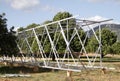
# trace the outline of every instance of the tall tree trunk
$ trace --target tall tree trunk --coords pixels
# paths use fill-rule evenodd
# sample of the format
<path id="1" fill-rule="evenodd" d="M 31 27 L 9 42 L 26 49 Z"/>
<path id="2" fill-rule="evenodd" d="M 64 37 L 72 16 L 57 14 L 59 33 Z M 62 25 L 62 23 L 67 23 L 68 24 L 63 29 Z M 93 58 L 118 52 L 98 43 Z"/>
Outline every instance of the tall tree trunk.
<path id="1" fill-rule="evenodd" d="M 53 52 L 52 57 L 52 61 L 55 61 L 55 56 Z"/>

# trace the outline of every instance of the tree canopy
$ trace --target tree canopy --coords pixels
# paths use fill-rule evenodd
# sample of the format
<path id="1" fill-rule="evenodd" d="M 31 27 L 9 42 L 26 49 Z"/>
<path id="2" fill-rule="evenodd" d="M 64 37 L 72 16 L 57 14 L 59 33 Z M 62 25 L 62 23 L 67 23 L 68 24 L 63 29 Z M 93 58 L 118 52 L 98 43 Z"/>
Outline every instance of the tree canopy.
<path id="1" fill-rule="evenodd" d="M 0 35 L 7 34 L 8 33 L 7 24 L 6 25 L 7 19 L 5 17 L 5 13 L 1 14 L 0 15 Z"/>
<path id="2" fill-rule="evenodd" d="M 11 56 L 11 55 L 19 53 L 18 52 L 17 45 L 15 41 L 16 40 L 15 31 L 13 31 L 14 27 L 11 27 L 9 32 L 8 30 L 7 27 L 7 19 L 5 17 L 5 13 L 1 14 L 0 15 L 0 55 L 7 55 Z"/>
<path id="3" fill-rule="evenodd" d="M 14 54 L 14 55 L 18 53 L 19 51 L 17 47 L 16 41 L 17 37 L 15 35 L 14 26 L 10 28 L 10 30 L 7 29 L 7 19 L 5 17 L 5 13 L 1 14 L 0 15 L 0 55 L 8 55 L 10 56 Z M 117 36 L 113 31 L 112 33 L 109 29 L 103 28 L 101 32 L 102 54 L 106 55 L 106 54 L 110 53 L 111 54 L 120 54 L 120 42 L 117 42 Z M 72 19 L 67 21 L 61 22 L 62 27 L 66 30 L 64 32 L 67 39 L 69 42 L 69 39 L 72 35 L 74 31 L 70 28 L 72 28 L 76 26 L 75 22 L 76 23 L 75 19 Z M 94 52 L 98 49 L 99 45 L 98 41 L 96 40 L 95 36 L 92 36 L 85 44 L 86 48 L 88 52 Z M 73 15 L 68 12 L 59 12 L 53 17 L 52 21 L 50 20 L 45 21 L 43 24 L 51 23 L 51 22 L 59 20 L 70 17 Z M 80 41 L 76 35 L 72 41 L 71 41 L 70 45 L 70 49 L 74 52 L 79 52 L 82 47 L 79 41 Z M 63 54 L 64 53 L 66 48 L 66 44 L 62 35 L 59 38 L 58 43 L 55 45 L 57 46 L 56 50 L 57 50 L 59 54 Z M 44 43 L 44 47 L 43 48 L 45 52 L 45 53 L 49 53 L 51 49 L 51 46 L 50 41 L 48 37 L 42 39 L 44 42 L 42 42 L 42 44 Z M 35 39 L 35 37 L 31 37 L 29 42 L 35 41 L 30 45 L 32 46 L 32 51 L 35 53 L 39 52 L 39 48 L 36 40 Z M 27 30 L 25 29 L 33 28 L 37 26 L 40 26 L 40 24 L 33 23 L 24 28 L 22 27 L 19 28 L 18 31 Z M 82 29 L 78 29 L 79 35 L 82 41 L 83 42 L 85 38 L 86 34 Z M 54 25 L 48 25 L 48 31 L 56 30 L 56 24 L 52 24 Z M 53 39 L 57 39 L 59 35 L 59 31 L 55 36 L 55 33 L 50 33 L 51 38 Z M 40 32 L 38 33 L 42 34 L 44 29 L 41 27 L 42 28 L 38 30 L 35 32 Z M 43 36 L 38 36 L 39 40 L 41 40 L 41 38 Z M 96 35 L 99 35 L 98 31 L 96 31 Z M 26 49 L 29 49 L 25 46 L 22 46 Z M 67 26 L 69 29 L 69 31 L 67 31 Z M 44 38 L 47 35 L 43 35 Z M 30 33 L 29 31 L 28 35 Z M 68 35 L 66 34 L 69 33 Z"/>
<path id="4" fill-rule="evenodd" d="M 117 42 L 113 44 L 112 47 L 112 53 L 115 54 L 120 54 L 120 42 Z"/>
<path id="5" fill-rule="evenodd" d="M 117 35 L 113 32 L 112 33 L 109 29 L 103 28 L 101 32 L 101 36 L 102 50 L 102 54 L 107 55 L 105 54 L 112 53 L 112 47 L 111 46 L 115 43 L 117 39 Z M 98 49 L 99 45 L 98 41 L 96 40 L 95 36 L 92 36 L 89 41 L 87 45 L 87 50 L 90 52 L 94 52 Z M 96 34 L 99 35 L 98 32 L 100 31 L 96 31 Z"/>
<path id="6" fill-rule="evenodd" d="M 54 16 L 53 21 L 61 20 L 62 19 L 67 18 L 72 16 L 73 15 L 68 12 L 59 12 Z"/>

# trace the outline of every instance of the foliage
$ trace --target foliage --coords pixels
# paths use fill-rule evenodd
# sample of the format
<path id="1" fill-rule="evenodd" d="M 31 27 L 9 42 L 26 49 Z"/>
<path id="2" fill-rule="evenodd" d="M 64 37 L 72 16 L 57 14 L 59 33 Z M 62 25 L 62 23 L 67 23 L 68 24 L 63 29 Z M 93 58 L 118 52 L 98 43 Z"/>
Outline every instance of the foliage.
<path id="1" fill-rule="evenodd" d="M 16 30 L 19 32 L 24 30 L 24 28 L 22 27 L 20 27 Z"/>
<path id="2" fill-rule="evenodd" d="M 76 27 L 76 23 L 75 19 L 69 19 L 71 20 L 61 22 L 61 24 L 64 30 L 65 35 L 68 41 L 69 41 L 72 36 L 73 32 L 74 34 L 73 28 Z M 75 52 L 77 52 L 81 49 L 81 45 L 79 41 L 77 34 L 72 41 L 70 45 L 70 49 Z M 63 54 L 66 48 L 66 44 L 63 38 L 63 37 L 62 35 L 59 39 L 57 46 L 58 52 Z M 70 17 L 73 15 L 68 12 L 60 12 L 58 13 L 54 16 L 53 21 L 55 21 Z M 83 41 L 84 37 L 85 39 L 85 34 L 82 30 L 81 28 L 79 31 L 79 34 Z M 67 32 L 67 26 L 69 30 Z M 68 32 L 68 37 L 67 35 Z"/>
<path id="3" fill-rule="evenodd" d="M 73 52 L 79 52 L 81 50 L 82 46 L 80 42 L 80 40 L 77 35 L 76 35 L 72 41 L 70 46 Z M 78 32 L 82 42 L 82 44 L 85 38 L 85 34 L 86 35 L 84 31 L 81 29 L 79 29 Z"/>
<path id="4" fill-rule="evenodd" d="M 32 49 L 35 55 L 38 51 L 39 49 L 36 39 L 35 41 L 35 38 L 33 38 L 32 47 Z"/>
<path id="5" fill-rule="evenodd" d="M 108 29 L 103 29 L 101 33 L 102 34 L 101 39 L 102 37 L 101 41 L 102 39 L 102 45 L 103 49 L 102 50 L 103 54 L 113 53 L 112 52 L 111 50 L 112 50 L 111 46 L 117 41 L 117 35 L 113 32 L 112 32 Z"/>
<path id="6" fill-rule="evenodd" d="M 0 54 L 3 55 L 3 54 L 11 56 L 11 55 L 19 53 L 18 52 L 18 50 L 17 45 L 15 40 L 17 39 L 15 35 L 14 26 L 10 28 L 10 30 L 7 29 L 7 19 L 5 17 L 5 13 L 1 14 L 0 15 Z M 104 55 L 108 54 L 108 53 L 112 54 L 110 53 L 116 54 L 120 54 L 120 42 L 116 42 L 117 40 L 117 35 L 113 32 L 112 32 L 108 29 L 104 28 L 103 30 L 102 28 L 101 35 L 102 53 Z M 56 41 L 54 41 L 54 44 L 56 44 L 56 50 L 57 50 L 59 54 L 63 54 L 65 52 L 66 48 L 66 44 L 64 39 L 62 35 L 58 32 L 59 33 L 55 33 L 55 31 L 57 28 L 57 24 L 53 24 L 51 25 L 47 25 L 48 29 L 49 32 L 53 32 L 54 33 L 49 33 L 52 39 L 53 40 L 58 38 L 59 34 L 60 34 L 60 36 L 58 42 Z M 73 28 L 78 26 L 75 25 L 76 21 L 75 19 L 71 19 L 69 20 L 68 20 L 60 22 L 60 25 L 61 23 L 63 30 L 64 28 L 64 33 L 68 41 L 69 41 L 73 34 L 74 33 Z M 99 43 L 96 39 L 95 36 L 93 36 L 89 39 L 87 39 L 87 43 L 85 43 L 86 48 L 88 52 L 94 52 L 98 49 L 99 45 Z M 40 35 L 38 37 L 39 41 L 40 40 L 42 39 L 42 41 L 41 43 L 43 47 L 45 53 L 50 53 L 52 47 L 48 36 L 46 37 L 47 34 L 42 35 L 44 36 Z M 72 40 L 70 44 L 70 49 L 74 52 L 79 52 L 81 50 L 82 46 L 80 42 L 80 40 L 76 34 L 75 36 Z M 46 24 L 66 18 L 70 17 L 73 15 L 68 12 L 59 12 L 53 17 L 53 21 L 46 20 L 43 24 Z M 33 53 L 37 53 L 39 52 L 39 48 L 36 39 L 35 41 L 35 37 L 31 37 L 27 39 L 30 41 L 28 42 L 32 44 L 31 45 Z M 40 26 L 39 24 L 33 23 L 24 28 L 22 27 L 21 26 L 18 30 L 18 32 L 21 31 L 31 28 L 35 28 L 36 26 Z M 82 42 L 84 41 L 86 34 L 82 29 L 79 29 L 78 31 Z M 38 29 L 36 29 L 36 33 L 43 34 L 45 29 L 46 28 L 42 27 Z M 25 44 L 23 45 L 24 51 L 27 52 L 26 50 L 28 50 L 28 48 Z M 96 31 L 96 35 L 99 36 L 99 31 Z M 31 31 L 30 31 L 25 34 L 31 34 L 32 29 Z M 59 27 L 57 31 L 61 30 L 60 29 L 60 27 Z M 67 29 L 68 27 L 68 31 Z M 46 34 L 46 31 L 45 32 Z M 70 34 L 67 34 L 68 33 Z M 99 40 L 99 37 L 98 38 Z M 43 39 L 42 38 L 43 37 Z"/>
<path id="7" fill-rule="evenodd" d="M 73 15 L 68 12 L 59 12 L 54 16 L 53 21 L 61 20 L 62 19 L 67 18 L 72 16 Z"/>
<path id="8" fill-rule="evenodd" d="M 104 28 L 105 29 L 102 29 L 101 33 L 102 53 L 105 55 L 109 53 L 119 53 L 119 48 L 118 50 L 119 46 L 119 43 L 116 44 L 117 38 L 116 34 L 113 32 L 112 32 L 108 29 Z M 69 41 L 74 32 L 73 29 L 74 27 L 78 27 L 76 25 L 76 21 L 75 19 L 71 19 L 69 20 L 68 20 L 60 22 L 60 25 L 61 23 L 63 30 L 64 28 L 64 33 L 68 41 Z M 99 45 L 99 43 L 95 37 L 96 36 L 91 36 L 91 37 L 89 40 L 87 37 L 87 40 L 85 44 L 86 48 L 87 51 L 90 52 L 94 52 L 98 49 Z M 40 41 L 42 39 L 42 42 L 41 42 L 43 46 L 43 48 L 45 52 L 46 53 L 50 53 L 51 47 L 52 47 L 48 36 L 46 37 L 47 34 L 42 35 L 44 36 L 40 35 L 38 37 Z M 70 49 L 74 52 L 79 52 L 81 50 L 82 46 L 80 42 L 80 40 L 76 34 L 75 36 L 72 40 L 70 44 Z M 61 33 L 57 44 L 56 43 L 56 41 L 54 41 L 54 45 L 56 44 L 56 50 L 57 50 L 59 54 L 63 54 L 64 53 L 66 48 L 66 44 L 62 35 Z M 62 19 L 67 18 L 72 16 L 73 15 L 68 12 L 59 12 L 53 17 L 53 21 L 50 21 L 48 20 L 41 24 L 46 24 L 50 23 L 54 21 L 57 21 Z M 58 38 L 59 34 L 59 33 L 60 32 L 56 33 L 55 32 L 57 28 L 57 24 L 50 24 L 52 25 L 47 25 L 48 31 L 53 33 L 49 33 L 52 39 L 53 40 Z M 29 25 L 25 28 L 22 27 L 17 30 L 20 31 L 27 29 L 32 28 L 33 28 L 37 26 L 39 26 L 39 24 L 37 24 L 33 23 Z M 78 31 L 82 42 L 84 42 L 84 41 L 86 34 L 82 29 L 79 29 Z M 38 52 L 38 47 L 36 39 L 35 42 L 32 43 L 32 49 L 34 53 Z M 42 27 L 38 29 L 36 29 L 36 33 L 43 34 L 45 29 L 46 28 Z M 96 35 L 99 36 L 99 31 L 96 31 Z M 30 41 L 34 40 L 34 37 L 28 39 L 32 40 Z M 60 27 L 59 27 L 57 31 L 61 30 L 60 29 Z M 28 47 L 22 46 L 26 48 Z M 30 33 L 29 31 L 28 35 Z M 68 26 L 68 31 L 67 29 Z M 43 37 L 43 39 L 41 38 Z M 116 48 L 117 46 L 118 48 Z M 46 34 L 46 31 L 45 32 Z M 68 33 L 70 34 L 67 34 Z M 99 37 L 98 38 L 99 40 Z"/>
<path id="9" fill-rule="evenodd" d="M 14 27 L 11 27 L 9 32 L 8 30 L 7 27 L 7 19 L 3 16 L 5 16 L 5 12 L 4 14 L 0 14 L 0 54 L 3 55 L 4 54 L 5 55 L 9 55 L 10 56 L 14 54 L 17 54 L 18 52 L 17 45 L 15 41 L 16 40 L 15 31 L 13 31 L 14 29 Z"/>
<path id="10" fill-rule="evenodd" d="M 112 50 L 113 54 L 120 54 L 120 42 L 117 42 L 112 45 Z"/>
<path id="11" fill-rule="evenodd" d="M 101 36 L 102 50 L 102 54 L 107 55 L 105 54 L 112 53 L 112 49 L 111 46 L 116 42 L 117 38 L 116 34 L 115 33 L 110 31 L 109 29 L 103 28 L 101 32 Z M 98 41 L 96 40 L 95 36 L 92 36 L 89 40 L 89 42 L 87 46 L 88 47 L 86 47 L 89 52 L 94 52 L 98 49 L 99 45 Z M 96 31 L 97 37 L 99 35 L 98 31 Z"/>
<path id="12" fill-rule="evenodd" d="M 0 35 L 7 34 L 8 33 L 7 24 L 6 25 L 7 19 L 3 16 L 5 16 L 5 13 L 1 14 L 0 15 Z"/>
<path id="13" fill-rule="evenodd" d="M 29 25 L 24 29 L 36 28 L 34 27 L 39 26 L 39 24 L 33 23 Z"/>
<path id="14" fill-rule="evenodd" d="M 112 32 L 108 29 L 104 28 L 106 29 L 102 29 L 101 35 L 102 33 L 102 44 L 105 45 L 110 45 L 110 46 L 115 43 L 117 39 L 117 35 L 113 32 Z"/>
<path id="15" fill-rule="evenodd" d="M 66 48 L 66 46 L 63 36 L 60 36 L 57 46 L 57 49 L 60 54 L 63 53 L 64 53 L 64 52 Z M 54 16 L 53 21 L 56 21 L 66 18 L 73 16 L 68 12 L 59 12 Z M 64 29 L 65 29 L 67 25 L 66 26 L 67 22 L 65 21 L 63 22 L 61 22 L 62 27 L 64 27 Z M 66 31 L 63 32 L 66 33 Z M 70 24 L 69 25 L 70 27 Z"/>
<path id="16" fill-rule="evenodd" d="M 66 44 L 62 35 L 62 34 L 58 33 L 60 32 L 56 33 L 55 32 L 57 28 L 57 24 L 50 24 L 52 25 L 47 25 L 48 30 L 49 32 L 53 32 L 54 33 L 49 33 L 52 39 L 53 40 L 58 38 L 59 34 L 60 34 L 60 36 L 57 44 L 56 45 L 56 50 L 57 50 L 59 54 L 63 54 L 64 53 L 66 48 Z M 74 32 L 73 29 L 76 25 L 76 23 L 75 19 L 71 19 L 67 21 L 64 21 L 60 22 L 64 30 L 64 33 L 68 41 L 69 41 L 71 37 Z M 47 38 L 45 33 L 43 36 L 43 38 L 43 40 L 42 37 L 40 34 L 38 37 L 40 41 L 41 39 L 42 39 L 42 41 L 41 41 L 43 48 L 45 52 L 46 53 L 50 53 L 51 47 L 50 41 L 47 35 Z M 80 42 L 79 41 L 77 34 L 74 39 L 73 39 L 71 43 L 70 48 L 71 49 L 76 52 L 78 52 L 81 48 L 82 47 Z M 62 19 L 67 18 L 72 16 L 73 15 L 68 12 L 59 12 L 54 16 L 53 21 L 57 21 Z M 38 47 L 36 39 L 32 44 L 31 47 L 32 45 L 32 50 L 35 54 L 38 50 Z M 18 29 L 19 31 L 27 29 L 36 27 L 37 26 L 39 25 L 34 23 L 29 25 L 25 28 L 22 28 L 22 27 Z M 79 30 L 79 34 L 82 39 L 83 41 L 85 37 L 85 32 L 81 29 Z M 36 33 L 43 34 L 43 32 L 45 28 L 43 27 L 42 27 L 38 29 L 37 28 Z M 48 20 L 43 23 L 43 24 L 47 24 L 53 22 Z M 26 49 L 28 48 L 26 46 L 22 46 L 25 48 L 23 49 L 27 48 Z M 59 27 L 57 31 L 61 30 L 60 29 L 60 27 Z M 30 38 L 28 39 L 33 40 L 33 38 Z M 54 41 L 54 45 L 56 42 L 58 41 Z M 69 28 L 67 31 L 67 27 Z M 68 35 L 66 34 L 69 33 Z"/>
<path id="17" fill-rule="evenodd" d="M 86 49 L 89 53 L 90 52 L 94 53 L 97 49 L 99 45 L 97 40 L 96 40 L 95 36 L 93 36 L 87 41 L 89 41 L 86 47 Z"/>
<path id="18" fill-rule="evenodd" d="M 17 30 L 18 32 L 21 31 L 32 28 L 36 28 L 34 27 L 39 26 L 39 24 L 33 23 L 31 24 L 24 28 L 25 27 L 19 27 Z"/>

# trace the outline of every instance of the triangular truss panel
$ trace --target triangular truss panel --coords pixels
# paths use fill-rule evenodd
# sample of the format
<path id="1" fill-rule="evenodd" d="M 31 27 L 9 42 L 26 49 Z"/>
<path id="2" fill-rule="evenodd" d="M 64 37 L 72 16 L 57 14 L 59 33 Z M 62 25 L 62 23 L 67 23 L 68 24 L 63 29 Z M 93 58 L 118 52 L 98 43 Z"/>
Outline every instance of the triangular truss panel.
<path id="1" fill-rule="evenodd" d="M 26 62 L 30 63 L 29 64 L 41 67 L 57 69 L 65 70 L 78 71 L 88 68 L 92 69 L 95 68 L 102 68 L 103 66 L 102 67 L 101 46 L 102 46 L 101 41 L 101 29 L 100 24 L 103 22 L 109 21 L 111 20 L 97 21 L 83 20 L 74 16 L 69 18 L 68 18 L 57 21 L 43 25 L 33 28 L 18 32 L 17 37 L 18 35 L 17 43 L 21 54 L 23 54 L 25 55 L 22 55 L 24 60 L 21 61 Z M 95 39 L 96 41 L 97 39 L 97 48 L 98 49 L 94 50 L 94 55 L 90 56 L 86 49 L 86 42 L 87 44 L 90 37 L 90 33 L 89 30 L 92 30 L 93 35 Z M 97 35 L 92 25 L 95 25 L 96 23 L 99 27 L 98 33 Z M 95 62 L 98 57 L 99 59 L 99 64 L 95 65 Z M 28 57 L 29 55 L 30 59 L 26 57 Z"/>

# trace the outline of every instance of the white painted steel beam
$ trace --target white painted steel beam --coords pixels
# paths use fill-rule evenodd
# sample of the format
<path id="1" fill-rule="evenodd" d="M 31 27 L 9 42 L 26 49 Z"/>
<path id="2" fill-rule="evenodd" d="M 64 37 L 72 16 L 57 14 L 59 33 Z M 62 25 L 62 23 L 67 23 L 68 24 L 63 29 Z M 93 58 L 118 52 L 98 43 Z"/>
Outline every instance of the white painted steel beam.
<path id="1" fill-rule="evenodd" d="M 101 46 L 101 23 L 106 22 L 111 20 L 113 19 L 110 19 L 102 21 L 94 21 L 88 20 L 76 19 L 77 16 L 72 16 L 74 17 L 71 17 L 57 21 L 50 23 L 35 27 L 35 28 L 28 29 L 17 33 L 18 36 L 21 36 L 17 40 L 22 39 L 21 42 L 23 44 L 19 45 L 20 43 L 18 40 L 18 47 L 21 53 L 23 52 L 22 50 L 23 46 L 25 43 L 25 41 L 27 46 L 28 46 L 30 52 L 33 54 L 32 46 L 30 45 L 33 45 L 28 42 L 29 41 L 28 38 L 33 37 L 34 37 L 33 43 L 34 43 L 36 39 L 38 47 L 39 48 L 40 54 L 42 57 L 41 59 L 34 62 L 28 62 L 29 65 L 42 67 L 45 68 L 49 68 L 65 70 L 78 71 L 80 71 L 86 68 L 89 69 L 102 68 L 102 58 L 100 55 L 100 66 L 94 66 L 95 61 L 99 53 L 101 54 L 102 47 Z M 88 35 L 88 31 L 86 34 L 86 36 L 83 42 L 78 31 L 81 30 L 79 29 L 85 27 L 83 26 L 87 26 L 89 27 L 88 28 L 92 30 L 93 34 L 98 42 L 99 45 L 98 48 L 95 53 L 97 54 L 91 59 L 90 59 L 88 55 L 85 47 L 85 43 L 87 39 Z M 74 57 L 71 48 L 70 50 L 70 45 L 74 39 L 75 36 L 77 36 L 79 40 L 79 42 L 82 47 L 79 51 L 80 52 L 84 51 L 83 52 L 85 55 L 89 65 L 88 66 L 83 64 L 79 65 L 78 64 L 76 61 L 77 58 Z M 62 36 L 65 42 L 66 48 L 64 54 L 65 55 L 61 58 L 59 57 L 57 48 L 57 44 L 59 40 L 60 36 Z M 44 45 L 46 41 L 47 37 L 48 37 L 49 41 L 51 45 L 51 48 L 49 56 L 48 56 L 45 54 Z M 90 27 L 89 26 L 93 24 L 99 24 L 99 36 L 97 36 L 94 29 Z M 70 20 L 71 19 L 75 19 L 76 21 L 76 26 L 71 28 L 69 28 L 69 25 L 68 20 Z M 52 25 L 55 24 L 57 25 L 55 29 L 50 31 L 49 30 L 49 25 Z M 53 63 L 51 60 L 51 53 L 52 51 L 54 55 L 56 60 Z M 64 21 L 65 21 L 67 25 L 66 24 L 66 28 L 62 28 L 64 27 L 60 23 Z M 42 33 L 37 32 L 37 29 L 41 29 L 39 28 L 44 28 L 44 32 L 43 30 Z M 73 30 L 72 36 L 70 38 L 69 35 L 69 30 Z M 49 34 L 53 33 L 54 38 L 52 39 L 51 35 Z M 70 64 L 69 60 L 72 60 L 73 62 L 74 63 Z M 81 59 L 81 56 L 79 56 L 78 60 Z M 28 31 L 32 33 L 29 35 Z M 58 37 L 56 33 L 60 33 L 58 35 Z M 38 37 L 41 36 L 41 39 Z M 67 32 L 65 35 L 65 31 Z M 67 58 L 64 57 L 68 56 L 67 57 Z M 12 60 L 16 61 L 13 59 L 12 59 Z M 67 60 L 67 62 L 64 61 Z M 70 58 L 69 56 L 70 53 Z M 42 61 L 44 62 L 39 62 Z M 45 34 L 46 36 L 44 36 Z M 43 40 L 44 38 L 45 40 Z M 31 57 L 33 57 L 32 55 Z M 62 62 L 61 60 L 62 58 Z M 27 64 L 27 61 L 26 62 Z"/>

